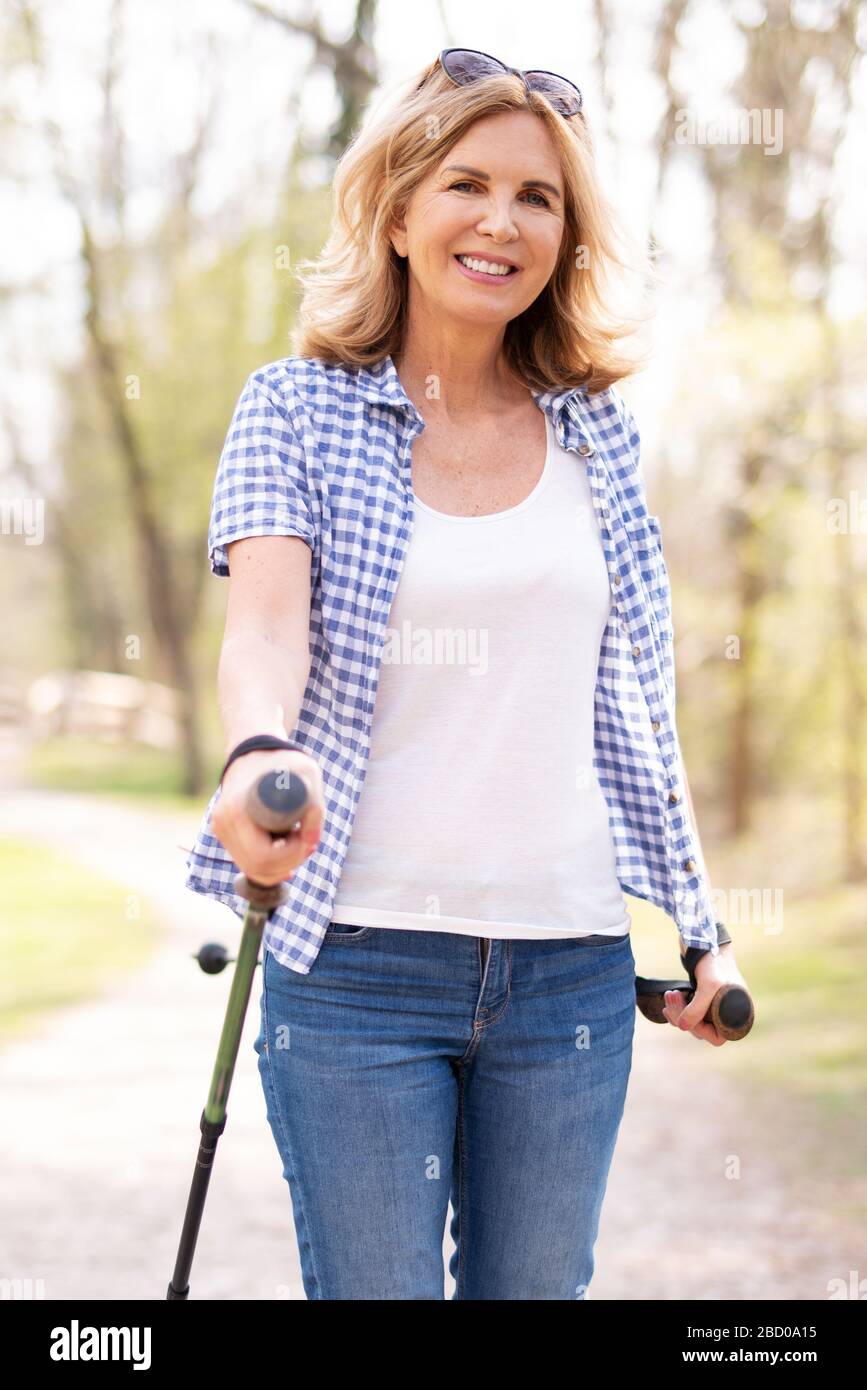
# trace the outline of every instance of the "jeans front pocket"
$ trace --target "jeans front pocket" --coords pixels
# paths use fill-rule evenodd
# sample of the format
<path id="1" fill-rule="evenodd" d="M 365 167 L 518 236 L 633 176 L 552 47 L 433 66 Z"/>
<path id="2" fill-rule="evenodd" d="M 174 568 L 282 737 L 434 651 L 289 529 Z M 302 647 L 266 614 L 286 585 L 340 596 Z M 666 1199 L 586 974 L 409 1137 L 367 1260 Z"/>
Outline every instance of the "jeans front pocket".
<path id="1" fill-rule="evenodd" d="M 572 939 L 574 944 L 585 947 L 602 947 L 618 945 L 629 939 L 629 932 L 620 935 L 614 936 L 599 934 L 591 934 Z"/>
<path id="2" fill-rule="evenodd" d="M 334 943 L 350 943 L 364 939 L 375 929 L 371 926 L 360 926 L 351 924 L 331 923 L 327 929 L 323 941 L 323 945 Z"/>

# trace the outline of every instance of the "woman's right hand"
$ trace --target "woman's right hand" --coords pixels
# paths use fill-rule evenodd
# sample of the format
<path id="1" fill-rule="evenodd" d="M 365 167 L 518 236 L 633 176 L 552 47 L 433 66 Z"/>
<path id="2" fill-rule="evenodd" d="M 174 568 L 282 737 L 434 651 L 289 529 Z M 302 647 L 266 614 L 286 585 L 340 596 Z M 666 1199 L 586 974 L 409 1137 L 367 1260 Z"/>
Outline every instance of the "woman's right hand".
<path id="1" fill-rule="evenodd" d="M 316 848 L 320 840 L 324 818 L 324 796 L 321 769 L 312 757 L 297 750 L 255 750 L 239 757 L 229 767 L 222 781 L 220 794 L 211 812 L 211 823 L 216 836 L 242 872 L 260 884 L 270 885 L 283 882 Z M 247 797 L 252 786 L 267 772 L 291 771 L 300 776 L 308 786 L 310 797 L 298 830 L 281 839 L 273 840 L 270 832 L 258 826 L 247 810 Z"/>

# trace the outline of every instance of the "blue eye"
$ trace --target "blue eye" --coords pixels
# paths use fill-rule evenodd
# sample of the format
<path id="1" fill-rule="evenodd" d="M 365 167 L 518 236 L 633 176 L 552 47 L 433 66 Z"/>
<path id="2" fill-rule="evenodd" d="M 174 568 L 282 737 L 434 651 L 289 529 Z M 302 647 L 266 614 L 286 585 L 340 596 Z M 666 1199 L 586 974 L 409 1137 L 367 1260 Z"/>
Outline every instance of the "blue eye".
<path id="1" fill-rule="evenodd" d="M 465 187 L 476 188 L 478 185 L 469 180 L 461 180 L 449 186 L 449 190 Z M 542 206 L 549 207 L 550 203 L 546 197 L 536 190 L 525 190 L 523 191 L 533 197 L 537 197 L 542 199 Z M 540 206 L 538 203 L 533 206 Z"/>

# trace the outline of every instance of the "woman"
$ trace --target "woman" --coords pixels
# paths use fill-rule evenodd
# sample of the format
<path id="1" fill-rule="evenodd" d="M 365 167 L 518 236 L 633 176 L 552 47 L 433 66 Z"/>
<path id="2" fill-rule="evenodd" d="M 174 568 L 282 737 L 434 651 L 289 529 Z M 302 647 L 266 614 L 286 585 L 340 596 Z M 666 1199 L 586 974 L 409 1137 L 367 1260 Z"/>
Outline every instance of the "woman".
<path id="1" fill-rule="evenodd" d="M 720 982 L 741 979 L 728 944 L 720 948 L 683 773 L 675 723 L 670 595 L 656 518 L 647 515 L 635 422 L 612 383 L 632 370 L 603 311 L 605 272 L 614 260 L 613 223 L 598 185 L 580 93 L 566 78 L 509 70 L 487 55 L 448 49 L 382 119 L 368 122 L 337 167 L 334 230 L 319 261 L 306 267 L 297 354 L 252 373 L 239 400 L 218 469 L 209 539 L 212 570 L 232 577 L 219 680 L 228 762 L 190 858 L 189 886 L 245 910 L 232 885 L 238 868 L 265 884 L 291 879 L 290 900 L 266 924 L 259 1062 L 270 1121 L 290 1190 L 308 1299 L 443 1299 L 443 1235 L 451 1199 L 456 1299 L 583 1299 L 594 1269 L 593 1245 L 631 1067 L 636 987 L 625 891 L 663 907 L 693 954 L 699 988 L 691 1006 L 669 995 L 668 1020 L 719 1046 L 703 1015 Z M 308 779 L 312 801 L 296 835 L 273 843 L 245 813 L 246 792 L 264 772 L 288 767 Z"/>

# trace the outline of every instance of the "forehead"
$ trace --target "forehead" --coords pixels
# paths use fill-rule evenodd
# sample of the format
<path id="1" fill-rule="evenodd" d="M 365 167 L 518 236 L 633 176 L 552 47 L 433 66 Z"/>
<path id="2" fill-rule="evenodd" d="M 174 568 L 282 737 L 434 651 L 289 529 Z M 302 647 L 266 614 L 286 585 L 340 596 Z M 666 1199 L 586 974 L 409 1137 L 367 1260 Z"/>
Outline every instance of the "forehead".
<path id="1" fill-rule="evenodd" d="M 559 182 L 560 164 L 558 152 L 543 121 L 529 112 L 504 112 L 482 118 L 469 128 L 441 159 L 438 170 L 452 163 L 471 163 L 495 176 L 516 171 L 529 164 L 526 176 L 545 175 Z"/>

